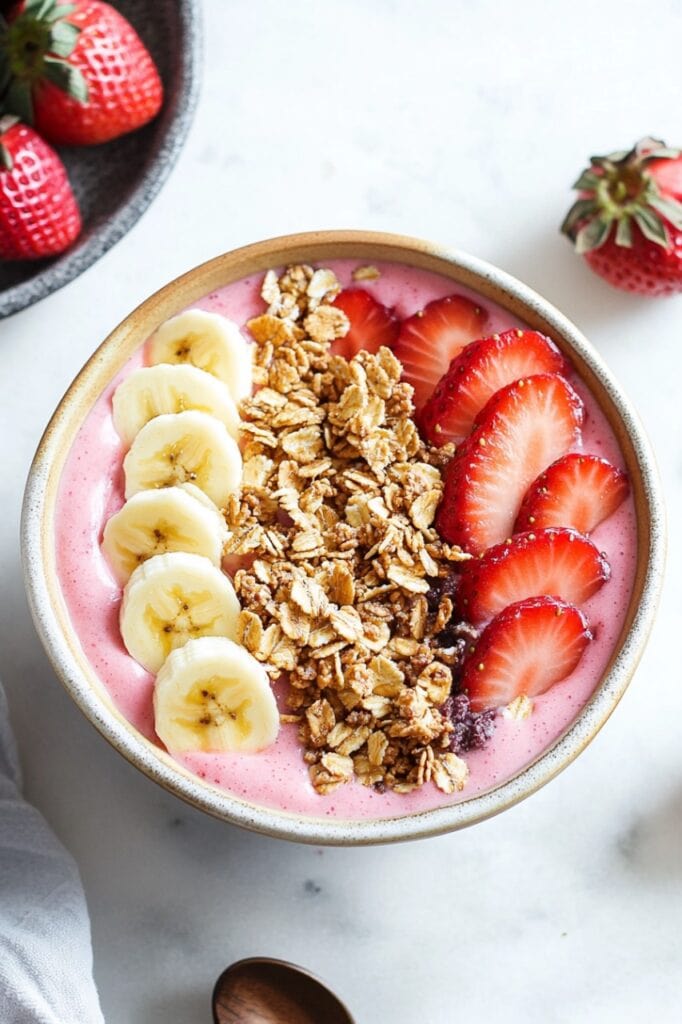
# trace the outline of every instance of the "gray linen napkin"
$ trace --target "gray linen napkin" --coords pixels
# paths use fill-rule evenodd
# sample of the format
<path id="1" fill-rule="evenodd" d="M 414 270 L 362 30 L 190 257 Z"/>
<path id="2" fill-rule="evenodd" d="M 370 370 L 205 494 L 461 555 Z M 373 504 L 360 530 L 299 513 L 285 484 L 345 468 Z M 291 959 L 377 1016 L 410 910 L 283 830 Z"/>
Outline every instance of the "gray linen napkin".
<path id="1" fill-rule="evenodd" d="M 56 838 L 39 812 L 21 798 L 18 757 L 9 724 L 6 697 L 0 683 L 0 1021 L 4 1024 L 104 1024 L 92 973 L 92 952 L 89 916 L 76 863 Z"/>

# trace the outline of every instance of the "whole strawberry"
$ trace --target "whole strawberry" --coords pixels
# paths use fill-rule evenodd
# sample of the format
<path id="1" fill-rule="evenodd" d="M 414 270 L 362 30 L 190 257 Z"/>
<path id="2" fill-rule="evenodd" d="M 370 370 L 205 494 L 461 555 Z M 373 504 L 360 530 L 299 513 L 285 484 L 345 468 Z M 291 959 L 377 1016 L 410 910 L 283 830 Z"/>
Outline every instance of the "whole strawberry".
<path id="1" fill-rule="evenodd" d="M 35 259 L 60 253 L 74 241 L 80 232 L 81 222 L 80 214 L 62 162 L 52 148 L 39 137 L 33 129 L 20 123 L 13 115 L 0 118 L 0 258 L 7 260 Z"/>
<path id="2" fill-rule="evenodd" d="M 618 288 L 650 296 L 670 295 L 682 291 L 682 151 L 665 147 L 662 141 L 646 138 L 639 141 L 631 151 L 591 158 L 591 166 L 583 172 L 573 187 L 581 193 L 560 228 L 574 243 L 576 251 L 582 254 L 594 271 Z"/>
<path id="3" fill-rule="evenodd" d="M 141 127 L 158 113 L 163 99 L 163 88 L 153 60 L 132 26 L 111 6 L 99 0 L 79 0 L 71 4 L 53 0 L 28 0 L 18 6 L 0 33 L 0 82 L 7 82 L 2 101 L 3 107 L 35 127 L 44 137 L 56 144 L 88 145 L 104 142 Z"/>

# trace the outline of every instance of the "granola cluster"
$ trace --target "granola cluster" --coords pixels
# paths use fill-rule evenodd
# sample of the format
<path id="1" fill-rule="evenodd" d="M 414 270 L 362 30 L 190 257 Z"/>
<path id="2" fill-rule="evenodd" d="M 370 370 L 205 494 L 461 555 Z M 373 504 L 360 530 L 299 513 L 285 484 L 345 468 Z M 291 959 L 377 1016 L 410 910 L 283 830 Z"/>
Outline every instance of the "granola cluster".
<path id="1" fill-rule="evenodd" d="M 364 784 L 405 793 L 431 780 L 447 794 L 465 786 L 467 764 L 453 752 L 453 725 L 445 707 L 465 640 L 443 647 L 437 638 L 458 636 L 451 597 L 437 582 L 468 555 L 442 542 L 432 525 L 442 491 L 441 468 L 451 457 L 451 448 L 433 449 L 423 444 L 413 422 L 412 386 L 401 381 L 401 365 L 386 347 L 373 354 L 362 351 L 350 361 L 332 353 L 332 343 L 350 328 L 344 312 L 330 304 L 340 287 L 332 271 L 299 265 L 266 275 L 261 292 L 269 310 L 247 324 L 254 339 L 256 393 L 241 404 L 244 468 L 241 493 L 232 498 L 225 513 L 232 533 L 227 552 L 248 559 L 234 576 L 242 607 L 238 638 L 275 679 L 284 673 L 289 681 L 287 722 L 297 722 L 312 782 L 318 792 L 327 793 L 355 776 Z"/>

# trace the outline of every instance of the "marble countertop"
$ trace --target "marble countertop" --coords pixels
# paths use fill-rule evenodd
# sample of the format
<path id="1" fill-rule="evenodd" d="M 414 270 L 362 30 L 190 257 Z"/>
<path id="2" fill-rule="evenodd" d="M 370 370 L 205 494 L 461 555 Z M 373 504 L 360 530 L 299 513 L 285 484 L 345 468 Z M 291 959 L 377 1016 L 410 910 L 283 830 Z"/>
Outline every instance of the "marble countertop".
<path id="1" fill-rule="evenodd" d="M 622 148 L 649 132 L 680 144 L 678 55 L 682 10 L 677 0 L 658 0 L 654 14 L 631 0 L 555 1 L 525 0 L 518 4 L 392 0 L 289 3 L 205 0 L 206 70 L 202 99 L 186 150 L 158 200 L 127 237 L 82 277 L 40 304 L 0 324 L 3 440 L 0 539 L 2 673 L 24 762 L 26 788 L 80 863 L 92 915 L 96 975 L 108 1024 L 208 1024 L 211 984 L 226 963 L 256 953 L 292 959 L 325 977 L 348 1002 L 359 1024 L 446 1024 L 458 1020 L 573 1024 L 681 1019 L 682 783 L 680 658 L 682 467 L 681 456 L 682 298 L 652 301 L 617 293 L 593 276 L 557 233 L 573 180 L 588 154 Z M 612 720 L 573 766 L 530 800 L 487 823 L 447 837 L 390 848 L 326 849 L 300 847 L 239 831 L 190 809 L 143 777 L 103 742 L 58 685 L 33 630 L 22 587 L 18 546 L 19 506 L 30 459 L 52 409 L 79 367 L 113 326 L 146 295 L 185 269 L 224 250 L 279 233 L 324 227 L 367 227 L 431 238 L 486 258 L 529 283 L 572 318 L 599 349 L 637 406 L 657 451 L 672 523 L 668 576 L 657 625 L 632 686 Z"/>

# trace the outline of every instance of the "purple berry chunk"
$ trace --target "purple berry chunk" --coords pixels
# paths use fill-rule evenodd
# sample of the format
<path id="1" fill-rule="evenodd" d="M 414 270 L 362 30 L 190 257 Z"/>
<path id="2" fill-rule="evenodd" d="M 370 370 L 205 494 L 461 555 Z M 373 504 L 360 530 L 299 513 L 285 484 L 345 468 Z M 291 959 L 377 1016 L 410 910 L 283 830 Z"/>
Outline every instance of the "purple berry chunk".
<path id="1" fill-rule="evenodd" d="M 450 718 L 453 726 L 450 743 L 450 749 L 453 753 L 460 754 L 472 749 L 482 749 L 492 737 L 495 730 L 495 710 L 489 710 L 479 713 L 471 712 L 468 697 L 463 692 L 448 698 L 441 709 L 442 713 Z"/>
<path id="2" fill-rule="evenodd" d="M 442 598 L 447 596 L 452 598 L 457 588 L 459 580 L 459 575 L 451 571 L 448 575 L 437 578 L 432 582 L 430 590 L 426 594 L 430 612 L 435 613 Z"/>

